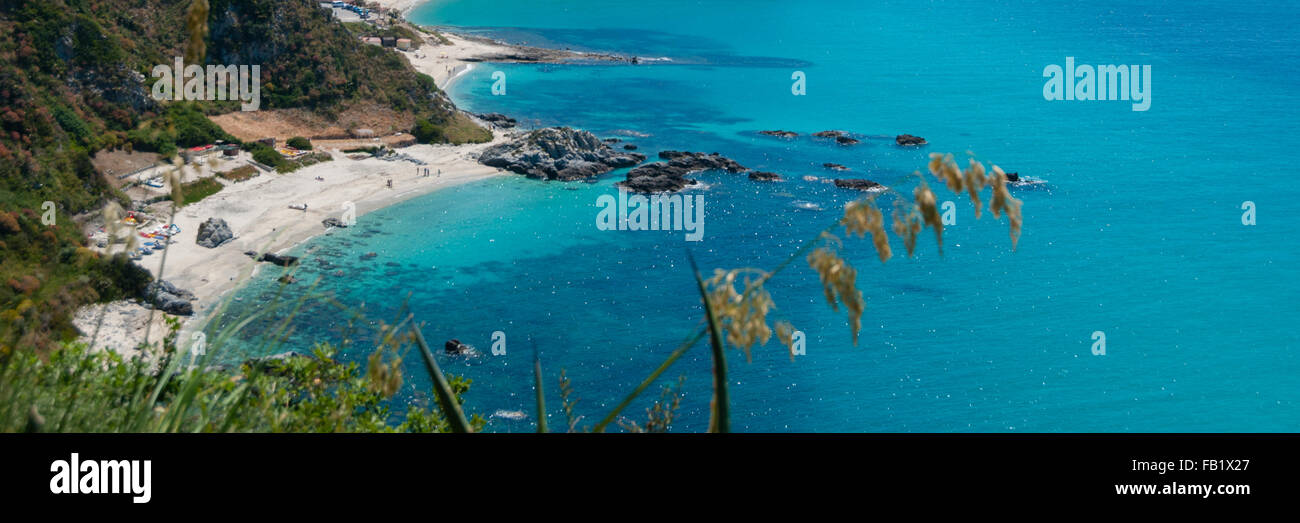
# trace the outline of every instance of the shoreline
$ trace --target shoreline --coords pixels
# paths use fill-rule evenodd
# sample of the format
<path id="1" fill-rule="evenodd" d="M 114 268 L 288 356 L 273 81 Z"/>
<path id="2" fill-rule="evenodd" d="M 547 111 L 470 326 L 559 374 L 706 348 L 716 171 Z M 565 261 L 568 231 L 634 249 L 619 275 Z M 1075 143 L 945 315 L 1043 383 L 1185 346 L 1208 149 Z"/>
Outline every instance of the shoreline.
<path id="1" fill-rule="evenodd" d="M 137 262 L 160 279 L 193 293 L 193 316 L 174 316 L 158 311 L 149 327 L 150 308 L 129 300 L 87 306 L 77 311 L 73 323 L 84 333 L 78 340 L 89 342 L 102 312 L 104 321 L 91 349 L 109 349 L 127 356 L 135 356 L 147 330 L 150 344 L 160 342 L 167 333 L 166 317 L 179 318 L 182 324 L 178 344 L 187 345 L 191 333 L 206 324 L 220 303 L 256 276 L 265 262 L 254 262 L 244 251 L 283 253 L 328 232 L 321 220 L 341 217 L 345 201 L 353 203 L 358 216 L 442 189 L 510 173 L 477 163 L 477 153 L 520 132 L 487 126 L 494 135 L 489 143 L 457 145 L 412 145 L 399 151 L 426 163 L 417 169 L 429 169 L 429 178 L 416 173 L 417 164 L 404 161 L 387 161 L 374 158 L 352 160 L 338 150 L 322 145 L 318 150 L 329 152 L 333 159 L 286 174 L 260 172 L 258 176 L 242 182 L 224 182 L 220 192 L 177 210 L 174 220 L 181 230 L 167 250 L 165 272 L 159 278 L 156 273 L 162 261 L 160 252 Z M 583 61 L 635 61 L 630 57 L 519 46 L 472 35 L 462 35 L 433 27 L 450 45 L 427 33 L 419 50 L 397 51 L 416 71 L 431 76 L 438 88 L 444 91 L 469 74 L 479 62 L 548 63 Z M 198 226 L 209 218 L 226 220 L 236 237 L 212 250 L 196 244 Z M 428 0 L 376 0 L 380 5 L 400 11 L 405 23 L 419 27 L 405 18 L 414 9 Z M 307 210 L 289 209 L 289 205 L 308 204 Z"/>
<path id="2" fill-rule="evenodd" d="M 338 151 L 329 151 L 334 160 L 306 167 L 287 174 L 263 173 L 249 180 L 226 185 L 220 192 L 177 210 L 173 220 L 181 230 L 167 250 L 164 274 L 158 276 L 161 252 L 136 262 L 158 278 L 194 294 L 192 317 L 178 316 L 183 321 L 181 342 L 209 319 L 209 315 L 223 300 L 255 277 L 267 262 L 255 262 L 245 251 L 284 253 L 328 232 L 321 220 L 341 217 L 346 203 L 354 204 L 356 217 L 445 188 L 505 175 L 503 171 L 477 163 L 477 153 L 508 138 L 510 134 L 497 131 L 490 143 L 461 145 L 415 145 L 401 149 L 402 153 L 424 161 L 426 165 L 372 158 L 352 160 Z M 159 342 L 167 332 L 164 313 L 153 314 L 153 327 L 146 327 L 151 310 L 129 299 L 116 302 L 87 306 L 77 312 L 74 322 L 83 332 L 82 341 L 89 341 L 101 310 L 107 312 L 94 349 L 108 348 L 125 355 L 136 355 L 135 346 L 141 342 L 147 329 L 150 342 Z M 196 243 L 200 223 L 214 217 L 226 220 L 236 237 L 211 250 Z M 289 206 L 308 203 L 307 210 L 290 210 Z M 274 264 L 265 269 L 279 269 Z M 421 174 L 427 167 L 428 177 Z"/>

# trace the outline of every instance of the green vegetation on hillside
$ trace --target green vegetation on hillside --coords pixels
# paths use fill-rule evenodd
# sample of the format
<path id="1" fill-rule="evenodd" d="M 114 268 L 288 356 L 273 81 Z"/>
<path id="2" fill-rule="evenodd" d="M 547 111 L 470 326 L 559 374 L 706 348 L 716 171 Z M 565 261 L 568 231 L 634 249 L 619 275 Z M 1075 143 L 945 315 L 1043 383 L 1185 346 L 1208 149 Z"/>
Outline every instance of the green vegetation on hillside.
<path id="1" fill-rule="evenodd" d="M 346 27 L 357 37 L 364 37 L 368 36 L 381 38 L 385 37 L 402 38 L 410 39 L 412 43 L 412 49 L 417 49 L 423 44 L 423 40 L 416 32 L 404 25 L 399 24 L 383 28 L 364 22 L 348 22 L 343 24 Z"/>
<path id="2" fill-rule="evenodd" d="M 418 119 L 410 132 L 418 143 L 445 143 L 458 144 L 486 142 L 492 140 L 492 132 L 476 124 L 464 114 L 457 113 L 444 118 L 435 117 Z"/>

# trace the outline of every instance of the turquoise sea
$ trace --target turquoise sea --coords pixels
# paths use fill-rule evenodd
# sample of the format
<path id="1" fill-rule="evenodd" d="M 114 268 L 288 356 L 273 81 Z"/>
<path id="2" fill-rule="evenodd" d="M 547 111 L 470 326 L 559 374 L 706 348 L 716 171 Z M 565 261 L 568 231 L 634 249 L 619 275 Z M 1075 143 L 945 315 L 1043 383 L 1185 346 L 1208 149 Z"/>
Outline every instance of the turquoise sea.
<path id="1" fill-rule="evenodd" d="M 491 417 L 492 431 L 529 431 L 533 428 L 532 345 L 535 341 L 546 375 L 551 427 L 562 425 L 557 386 L 561 368 L 571 380 L 583 425 L 596 422 L 695 329 L 703 313 L 686 258 L 689 250 L 704 267 L 772 267 L 827 225 L 856 194 L 802 176 L 835 177 L 822 162 L 844 163 L 857 176 L 911 190 L 904 178 L 926 164 L 928 152 L 976 153 L 979 158 L 1045 183 L 1012 189 L 1024 203 L 1024 233 L 1013 253 L 1005 221 L 975 220 L 968 203 L 957 197 L 957 224 L 946 229 L 943 258 L 927 230 L 915 259 L 898 256 L 882 266 L 867 240 L 846 240 L 844 253 L 857 268 L 867 306 L 860 343 L 852 345 L 844 314 L 825 305 L 816 275 L 802 262 L 770 283 L 777 312 L 807 335 L 807 354 L 792 359 L 775 339 L 746 362 L 739 350 L 730 352 L 733 428 L 746 431 L 890 432 L 1293 431 L 1300 427 L 1300 288 L 1293 220 L 1300 218 L 1300 191 L 1289 156 L 1300 149 L 1300 40 L 1293 28 L 1300 6 L 1291 1 L 884 1 L 862 2 L 433 0 L 410 13 L 413 20 L 532 45 L 634 54 L 649 59 L 640 64 L 478 65 L 449 89 L 454 101 L 473 112 L 505 112 L 529 126 L 570 125 L 633 143 L 650 156 L 665 148 L 724 153 L 746 166 L 781 173 L 788 181 L 767 185 L 723 173 L 706 173 L 704 241 L 686 242 L 682 231 L 598 231 L 596 198 L 614 192 L 621 170 L 592 183 L 542 183 L 513 175 L 449 189 L 362 216 L 358 227 L 331 232 L 297 249 L 310 255 L 299 276 L 376 319 L 391 320 L 405 297 L 435 345 L 454 337 L 478 347 L 478 356 L 441 357 L 444 370 L 473 379 L 468 410 L 485 414 L 523 410 L 525 418 Z M 1079 64 L 1131 64 L 1152 66 L 1151 109 L 1134 112 L 1126 101 L 1046 101 L 1042 70 L 1071 56 Z M 662 378 L 665 385 L 684 375 L 685 396 L 675 430 L 705 430 L 711 387 L 707 346 L 701 343 Z M 312 305 L 286 344 L 304 350 L 311 340 L 338 340 L 345 323 L 325 305 Z M 414 353 L 407 356 L 407 388 L 398 401 L 427 401 L 428 382 Z M 826 128 L 853 131 L 863 143 L 841 148 L 806 136 Z M 276 291 L 275 271 L 266 271 L 238 295 L 249 303 Z M 900 132 L 924 136 L 930 146 L 906 150 L 891 143 Z M 765 128 L 798 131 L 802 137 L 788 141 L 756 134 Z M 492 332 L 506 333 L 506 355 L 491 356 Z M 806 96 L 790 94 L 795 70 L 806 76 Z M 640 420 L 659 386 L 626 413 Z M 1242 225 L 1243 201 L 1255 203 L 1256 225 Z M 496 71 L 506 73 L 506 95 L 491 94 Z M 1106 355 L 1093 355 L 1094 331 L 1105 332 Z M 249 336 L 271 329 L 269 321 L 254 326 Z M 297 283 L 284 291 L 291 297 L 307 288 Z M 365 347 L 345 357 L 364 361 Z"/>

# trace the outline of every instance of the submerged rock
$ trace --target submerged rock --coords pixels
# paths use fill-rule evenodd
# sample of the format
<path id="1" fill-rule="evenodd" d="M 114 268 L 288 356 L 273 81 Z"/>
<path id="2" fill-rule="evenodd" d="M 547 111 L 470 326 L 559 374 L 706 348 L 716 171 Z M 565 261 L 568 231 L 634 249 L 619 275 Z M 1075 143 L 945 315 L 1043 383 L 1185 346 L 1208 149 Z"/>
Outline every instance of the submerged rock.
<path id="1" fill-rule="evenodd" d="M 790 131 L 780 130 L 766 130 L 762 131 L 759 131 L 759 134 L 764 135 L 771 136 L 788 139 L 798 137 L 798 133 Z"/>
<path id="2" fill-rule="evenodd" d="M 748 176 L 749 180 L 761 181 L 783 181 L 782 177 L 777 173 L 761 171 L 749 171 Z"/>
<path id="3" fill-rule="evenodd" d="M 896 137 L 896 144 L 900 146 L 914 146 L 925 145 L 928 143 L 924 138 L 908 134 L 902 134 L 897 136 Z"/>
<path id="4" fill-rule="evenodd" d="M 647 159 L 644 155 L 636 153 L 622 153 L 614 150 L 591 133 L 566 127 L 538 129 L 516 140 L 490 147 L 480 155 L 479 162 L 485 165 L 501 168 L 533 178 L 549 180 L 576 180 L 594 177 L 617 168 L 633 166 Z"/>
<path id="5" fill-rule="evenodd" d="M 836 138 L 845 135 L 845 131 L 833 130 L 828 130 L 817 132 L 812 134 L 812 136 L 820 138 Z"/>
<path id="6" fill-rule="evenodd" d="M 838 187 L 843 188 L 864 191 L 871 191 L 884 189 L 883 185 L 876 182 L 864 179 L 835 179 L 833 183 Z"/>
<path id="7" fill-rule="evenodd" d="M 824 163 L 821 165 L 825 168 L 837 171 L 847 171 L 851 169 L 841 164 L 831 163 Z"/>
<path id="8" fill-rule="evenodd" d="M 233 239 L 234 235 L 228 224 L 223 219 L 217 218 L 210 218 L 199 225 L 197 233 L 196 244 L 209 248 L 215 248 Z"/>

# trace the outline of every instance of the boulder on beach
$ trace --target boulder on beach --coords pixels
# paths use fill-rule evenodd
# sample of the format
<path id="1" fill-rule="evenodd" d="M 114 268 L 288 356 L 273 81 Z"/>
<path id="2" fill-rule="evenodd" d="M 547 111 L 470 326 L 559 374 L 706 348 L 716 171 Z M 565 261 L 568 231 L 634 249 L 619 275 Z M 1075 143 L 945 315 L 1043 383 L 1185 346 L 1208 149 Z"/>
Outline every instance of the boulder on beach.
<path id="1" fill-rule="evenodd" d="M 896 144 L 900 146 L 915 146 L 926 145 L 927 141 L 921 137 L 908 134 L 902 134 L 897 136 L 896 137 Z"/>
<path id="2" fill-rule="evenodd" d="M 842 188 L 864 191 L 874 191 L 884 189 L 884 186 L 876 182 L 864 179 L 835 179 L 833 182 L 835 186 Z"/>
<path id="3" fill-rule="evenodd" d="M 335 227 L 340 228 L 345 228 L 349 226 L 342 220 L 332 217 L 330 217 L 322 220 L 322 224 L 327 228 Z"/>
<path id="4" fill-rule="evenodd" d="M 616 184 L 633 192 L 650 193 L 673 192 L 699 183 L 685 176 L 693 173 L 712 170 L 721 170 L 733 173 L 739 173 L 749 171 L 745 167 L 731 159 L 716 153 L 689 152 L 668 150 L 659 153 L 659 157 L 665 161 L 651 163 L 637 167 L 628 172 L 626 180 Z"/>
<path id="5" fill-rule="evenodd" d="M 167 281 L 158 280 L 148 284 L 145 289 L 144 301 L 155 308 L 169 314 L 186 316 L 193 315 L 193 307 L 191 301 L 197 299 L 193 293 L 179 288 Z"/>
<path id="6" fill-rule="evenodd" d="M 228 224 L 223 219 L 217 218 L 210 218 L 199 225 L 197 233 L 196 244 L 209 248 L 215 248 L 233 239 L 234 235 Z"/>
<path id="7" fill-rule="evenodd" d="M 538 179 L 567 181 L 591 178 L 618 168 L 631 167 L 644 161 L 646 157 L 642 154 L 618 152 L 589 132 L 565 127 L 537 129 L 515 140 L 490 147 L 481 153 L 478 160 L 481 164 L 504 169 Z"/>

